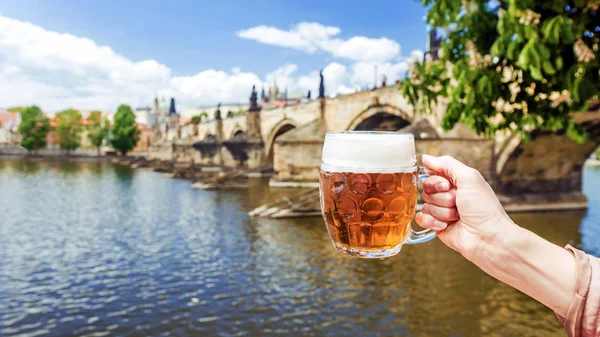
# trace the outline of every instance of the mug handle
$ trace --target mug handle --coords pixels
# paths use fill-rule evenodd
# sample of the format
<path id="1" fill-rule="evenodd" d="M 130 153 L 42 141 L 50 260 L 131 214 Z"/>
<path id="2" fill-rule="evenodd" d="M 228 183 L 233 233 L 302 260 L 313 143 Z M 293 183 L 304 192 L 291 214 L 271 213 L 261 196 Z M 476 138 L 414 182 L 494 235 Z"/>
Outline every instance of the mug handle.
<path id="1" fill-rule="evenodd" d="M 437 236 L 436 232 L 430 229 L 426 229 L 422 231 L 416 232 L 412 228 L 408 239 L 406 243 L 409 244 L 415 244 L 427 242 L 433 239 Z M 425 172 L 424 168 L 419 168 L 418 175 L 418 180 L 420 181 L 429 177 L 429 175 Z"/>

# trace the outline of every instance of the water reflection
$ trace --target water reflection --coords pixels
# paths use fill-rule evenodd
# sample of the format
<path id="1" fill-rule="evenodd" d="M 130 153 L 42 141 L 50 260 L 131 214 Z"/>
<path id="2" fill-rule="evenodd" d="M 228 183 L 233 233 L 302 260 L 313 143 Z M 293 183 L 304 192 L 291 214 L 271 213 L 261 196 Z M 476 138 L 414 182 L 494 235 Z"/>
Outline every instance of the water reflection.
<path id="1" fill-rule="evenodd" d="M 199 191 L 190 189 L 187 181 L 167 178 L 157 173 L 114 166 L 104 162 L 31 162 L 19 160 L 2 160 L 0 164 L 0 265 L 0 336 L 42 335 L 141 335 L 264 336 L 281 334 L 316 336 L 563 336 L 550 311 L 531 299 L 491 278 L 437 241 L 415 246 L 405 246 L 399 255 L 391 259 L 371 261 L 354 259 L 335 253 L 320 218 L 275 220 L 247 218 L 246 211 L 264 202 L 282 197 L 290 190 L 265 188 L 266 179 L 253 179 L 248 191 Z M 584 248 L 594 248 L 598 227 L 593 223 L 600 206 L 595 202 L 589 212 L 514 214 L 515 221 L 560 245 L 580 245 L 579 223 Z M 600 183 L 600 171 L 586 172 L 593 184 Z M 27 171 L 33 165 L 38 169 Z"/>

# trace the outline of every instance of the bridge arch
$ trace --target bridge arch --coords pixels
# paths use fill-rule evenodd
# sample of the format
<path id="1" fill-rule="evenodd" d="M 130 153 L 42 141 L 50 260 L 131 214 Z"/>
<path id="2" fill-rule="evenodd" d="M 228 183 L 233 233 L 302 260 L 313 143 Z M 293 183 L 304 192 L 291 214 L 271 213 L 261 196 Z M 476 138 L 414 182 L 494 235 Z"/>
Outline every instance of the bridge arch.
<path id="1" fill-rule="evenodd" d="M 265 144 L 267 163 L 272 166 L 273 162 L 273 149 L 275 141 L 278 137 L 287 132 L 297 127 L 297 123 L 293 120 L 288 118 L 284 118 L 275 125 L 269 134 Z"/>
<path id="2" fill-rule="evenodd" d="M 513 136 L 507 139 L 497 154 L 496 159 L 497 188 L 499 192 L 509 194 L 581 192 L 582 172 L 584 163 L 600 144 L 600 131 L 596 122 L 586 122 L 581 125 L 588 131 L 589 139 L 583 145 L 570 139 L 565 132 L 550 132 L 536 131 L 531 134 L 531 141 L 523 142 L 518 136 Z"/>
<path id="3" fill-rule="evenodd" d="M 375 130 L 396 131 L 408 125 L 412 122 L 412 116 L 410 116 L 399 108 L 389 104 L 384 104 L 380 105 L 373 105 L 357 114 L 355 118 L 349 123 L 345 130 L 349 131 L 358 130 Z"/>
<path id="4" fill-rule="evenodd" d="M 241 127 L 237 126 L 232 130 L 232 131 L 228 139 L 233 139 L 237 137 L 239 137 L 245 134 L 246 132 Z"/>

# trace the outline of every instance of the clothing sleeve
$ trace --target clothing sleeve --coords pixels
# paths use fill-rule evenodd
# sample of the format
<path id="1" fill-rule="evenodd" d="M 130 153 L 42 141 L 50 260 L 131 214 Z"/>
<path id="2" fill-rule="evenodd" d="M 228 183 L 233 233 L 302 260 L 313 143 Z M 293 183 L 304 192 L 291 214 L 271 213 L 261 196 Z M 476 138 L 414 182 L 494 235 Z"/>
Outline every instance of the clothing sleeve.
<path id="1" fill-rule="evenodd" d="M 566 317 L 555 314 L 559 322 L 565 329 L 569 337 L 600 337 L 600 259 L 589 255 L 569 245 L 565 247 L 576 258 L 577 272 L 578 276 L 575 295 L 568 309 Z"/>

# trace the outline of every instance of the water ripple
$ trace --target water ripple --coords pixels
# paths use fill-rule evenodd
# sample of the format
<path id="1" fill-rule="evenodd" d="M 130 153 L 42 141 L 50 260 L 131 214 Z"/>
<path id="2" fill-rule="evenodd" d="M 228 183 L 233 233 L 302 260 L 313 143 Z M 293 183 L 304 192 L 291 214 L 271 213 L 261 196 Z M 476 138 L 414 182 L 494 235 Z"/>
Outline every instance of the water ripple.
<path id="1" fill-rule="evenodd" d="M 168 179 L 156 173 L 92 162 L 32 162 L 16 160 L 1 160 L 0 168 L 0 336 L 151 336 L 188 335 L 215 336 L 269 336 L 273 335 L 314 336 L 563 336 L 549 310 L 518 292 L 489 277 L 438 242 L 404 248 L 398 257 L 384 260 L 369 261 L 347 258 L 333 251 L 321 219 L 275 221 L 249 218 L 244 214 L 247 210 L 271 199 L 283 197 L 287 190 L 267 190 L 263 182 L 254 182 L 251 191 L 213 192 L 191 190 L 187 181 Z M 598 219 L 599 202 L 587 215 L 581 212 L 553 214 L 515 215 L 515 220 L 561 245 L 580 243 L 579 224 L 582 218 Z M 582 244 L 594 248 L 588 235 L 600 232 L 596 226 L 584 219 Z"/>

